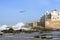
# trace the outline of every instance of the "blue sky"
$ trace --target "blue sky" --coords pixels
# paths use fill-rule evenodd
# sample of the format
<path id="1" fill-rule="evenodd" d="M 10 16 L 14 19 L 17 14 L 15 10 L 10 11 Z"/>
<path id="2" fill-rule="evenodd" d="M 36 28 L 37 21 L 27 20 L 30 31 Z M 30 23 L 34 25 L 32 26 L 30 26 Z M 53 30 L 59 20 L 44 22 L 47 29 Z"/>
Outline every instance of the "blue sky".
<path id="1" fill-rule="evenodd" d="M 49 11 L 55 9 L 59 10 L 60 12 L 60 0 L 0 0 L 0 25 L 5 24 L 10 25 L 11 23 L 11 25 L 15 24 L 19 22 L 25 22 L 23 23 L 30 22 L 31 21 L 40 19 L 40 16 L 44 14 L 47 10 Z M 21 10 L 25 12 L 21 13 L 20 12 Z"/>

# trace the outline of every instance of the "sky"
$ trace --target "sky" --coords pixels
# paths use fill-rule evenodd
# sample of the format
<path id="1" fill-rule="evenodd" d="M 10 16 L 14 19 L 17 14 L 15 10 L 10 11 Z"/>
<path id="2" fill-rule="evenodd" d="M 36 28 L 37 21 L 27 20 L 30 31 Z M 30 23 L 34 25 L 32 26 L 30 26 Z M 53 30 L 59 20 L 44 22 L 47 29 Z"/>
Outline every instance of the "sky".
<path id="1" fill-rule="evenodd" d="M 60 0 L 0 0 L 0 25 L 6 24 L 9 25 L 13 25 L 19 22 L 24 22 L 22 23 L 31 22 L 35 20 L 39 20 L 42 15 L 47 11 L 52 11 L 50 10 L 57 9 L 59 12 L 60 10 Z M 21 12 L 22 11 L 24 12 Z"/>

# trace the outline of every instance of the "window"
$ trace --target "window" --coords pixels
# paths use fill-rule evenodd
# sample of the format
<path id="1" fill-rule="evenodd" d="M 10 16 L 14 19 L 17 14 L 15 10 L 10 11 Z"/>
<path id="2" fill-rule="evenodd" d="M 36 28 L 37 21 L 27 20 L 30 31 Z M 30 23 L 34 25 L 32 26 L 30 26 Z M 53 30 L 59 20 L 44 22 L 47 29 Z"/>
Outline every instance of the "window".
<path id="1" fill-rule="evenodd" d="M 59 17 L 56 18 L 59 19 Z"/>
<path id="2" fill-rule="evenodd" d="M 58 16 L 60 15 L 59 13 Z"/>
<path id="3" fill-rule="evenodd" d="M 55 17 L 51 18 L 54 19 L 54 18 Z"/>
<path id="4" fill-rule="evenodd" d="M 58 19 L 54 17 L 53 17 L 54 20 Z"/>

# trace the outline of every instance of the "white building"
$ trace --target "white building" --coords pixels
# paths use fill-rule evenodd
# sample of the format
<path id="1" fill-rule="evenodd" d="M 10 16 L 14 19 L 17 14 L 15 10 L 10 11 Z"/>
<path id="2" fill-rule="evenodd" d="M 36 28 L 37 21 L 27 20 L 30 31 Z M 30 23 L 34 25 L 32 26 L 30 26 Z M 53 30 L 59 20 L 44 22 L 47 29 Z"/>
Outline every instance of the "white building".
<path id="1" fill-rule="evenodd" d="M 55 20 L 60 20 L 60 12 L 55 9 L 50 12 L 46 12 L 45 17 L 46 19 Z"/>
<path id="2" fill-rule="evenodd" d="M 55 9 L 49 12 L 48 11 L 41 17 L 40 22 L 41 26 L 45 27 L 45 24 L 50 24 L 48 23 L 51 21 L 54 21 L 50 23 L 53 23 L 55 21 L 58 25 L 59 23 L 57 22 L 60 22 L 60 12 Z M 49 21 L 49 22 L 48 22 L 45 21 Z"/>

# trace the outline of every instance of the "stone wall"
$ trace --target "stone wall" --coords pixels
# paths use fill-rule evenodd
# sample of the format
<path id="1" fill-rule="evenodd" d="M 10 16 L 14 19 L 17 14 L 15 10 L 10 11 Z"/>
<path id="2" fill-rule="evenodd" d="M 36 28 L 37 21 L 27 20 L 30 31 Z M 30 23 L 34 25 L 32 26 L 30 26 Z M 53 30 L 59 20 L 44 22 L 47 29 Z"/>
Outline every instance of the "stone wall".
<path id="1" fill-rule="evenodd" d="M 60 20 L 46 20 L 45 23 L 45 28 L 50 29 L 60 29 Z"/>

